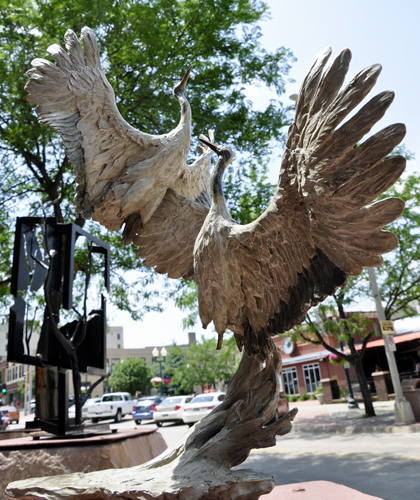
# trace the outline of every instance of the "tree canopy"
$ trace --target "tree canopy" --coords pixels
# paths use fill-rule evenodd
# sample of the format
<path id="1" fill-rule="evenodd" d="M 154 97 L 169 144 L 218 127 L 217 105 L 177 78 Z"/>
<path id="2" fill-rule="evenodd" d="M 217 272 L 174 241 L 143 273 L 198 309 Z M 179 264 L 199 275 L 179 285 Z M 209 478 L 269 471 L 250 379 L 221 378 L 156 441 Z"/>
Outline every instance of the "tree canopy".
<path id="1" fill-rule="evenodd" d="M 112 374 L 109 379 L 109 384 L 115 392 L 128 392 L 133 395 L 134 395 L 138 392 L 145 394 L 150 385 L 151 373 L 149 368 L 146 364 L 145 360 L 138 358 L 129 358 L 118 362 L 113 368 Z"/>
<path id="2" fill-rule="evenodd" d="M 225 341 L 220 351 L 216 351 L 217 342 L 215 338 L 209 339 L 201 338 L 201 341 L 191 345 L 187 348 L 177 353 L 182 356 L 182 361 L 174 368 L 172 376 L 171 385 L 179 386 L 179 389 L 187 393 L 193 392 L 195 386 L 199 386 L 203 387 L 205 383 L 215 386 L 216 382 L 230 379 L 236 368 L 235 355 L 237 351 L 233 336 Z"/>
<path id="3" fill-rule="evenodd" d="M 246 95 L 246 85 L 265 85 L 281 96 L 293 56 L 289 50 L 282 47 L 271 53 L 262 48 L 260 23 L 268 16 L 267 6 L 258 0 L 103 0 L 99 2 L 50 0 L 20 0 L 10 3 L 2 0 L 0 4 L 2 27 L 0 34 L 0 70 L 2 75 L 0 98 L 0 169 L 3 181 L 0 193 L 0 226 L 2 246 L 0 299 L 5 303 L 10 279 L 10 244 L 12 240 L 13 217 L 17 215 L 39 215 L 37 198 L 47 205 L 48 215 L 53 213 L 59 221 L 84 223 L 74 212 L 72 201 L 74 194 L 74 177 L 60 139 L 54 131 L 39 124 L 34 109 L 26 102 L 25 73 L 35 57 L 49 58 L 45 50 L 52 43 L 62 44 L 65 31 L 70 27 L 79 35 L 82 27 L 87 25 L 95 31 L 102 56 L 102 61 L 107 77 L 114 88 L 119 109 L 126 120 L 135 127 L 148 133 L 164 133 L 174 128 L 179 120 L 179 106 L 171 95 L 173 86 L 182 76 L 191 63 L 194 67 L 187 89 L 187 96 L 193 109 L 193 149 L 198 143 L 197 136 L 210 128 L 214 129 L 217 142 L 231 144 L 237 153 L 236 169 L 231 171 L 228 186 L 237 200 L 231 204 L 238 219 L 243 220 L 241 213 L 258 214 L 261 195 L 253 184 L 266 185 L 264 165 L 271 151 L 272 141 L 282 142 L 283 126 L 288 123 L 286 109 L 276 98 L 263 111 L 256 110 Z M 111 299 L 121 308 L 129 311 L 136 318 L 144 309 L 151 292 L 147 285 L 153 280 L 152 275 L 144 268 L 131 247 L 122 248 L 120 233 L 105 233 L 92 223 L 86 228 L 112 245 L 112 282 Z M 139 271 L 129 282 L 121 271 L 127 269 Z M 238 177 L 245 179 L 244 185 L 238 184 Z"/>

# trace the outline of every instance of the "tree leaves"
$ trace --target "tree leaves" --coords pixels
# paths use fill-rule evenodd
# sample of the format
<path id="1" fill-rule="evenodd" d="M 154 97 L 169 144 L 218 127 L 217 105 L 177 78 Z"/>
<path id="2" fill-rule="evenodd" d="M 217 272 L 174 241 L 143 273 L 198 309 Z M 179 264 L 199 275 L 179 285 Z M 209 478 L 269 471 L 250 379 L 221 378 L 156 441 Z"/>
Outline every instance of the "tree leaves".
<path id="1" fill-rule="evenodd" d="M 145 360 L 138 358 L 129 358 L 122 361 L 119 361 L 113 368 L 112 374 L 109 380 L 109 384 L 115 392 L 128 392 L 133 395 L 134 395 L 138 392 L 145 394 L 150 384 L 151 375 L 150 370 L 146 364 Z"/>
<path id="2" fill-rule="evenodd" d="M 215 338 L 209 339 L 201 338 L 201 341 L 191 345 L 180 353 L 182 356 L 182 361 L 174 370 L 171 385 L 175 385 L 185 392 L 194 392 L 194 386 L 202 386 L 206 383 L 214 386 L 216 382 L 231 378 L 236 369 L 235 358 L 237 352 L 234 336 L 224 341 L 221 351 L 216 351 L 217 342 Z"/>

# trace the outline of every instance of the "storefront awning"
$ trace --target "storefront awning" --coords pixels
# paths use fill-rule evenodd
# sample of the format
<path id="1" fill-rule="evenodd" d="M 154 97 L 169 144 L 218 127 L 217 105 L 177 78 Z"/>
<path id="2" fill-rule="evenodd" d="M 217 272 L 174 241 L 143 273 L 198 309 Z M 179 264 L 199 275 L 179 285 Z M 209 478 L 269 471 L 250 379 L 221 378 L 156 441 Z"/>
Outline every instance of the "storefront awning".
<path id="1" fill-rule="evenodd" d="M 411 333 L 396 335 L 394 335 L 394 341 L 396 344 L 413 340 L 418 339 L 420 339 L 420 332 L 413 332 L 415 333 Z M 367 347 L 368 348 L 384 346 L 384 341 L 381 337 L 381 339 L 379 339 L 368 342 Z M 357 350 L 361 350 L 362 348 L 362 344 L 359 344 L 355 346 L 356 351 Z M 348 353 L 348 350 L 344 351 Z"/>
<path id="2" fill-rule="evenodd" d="M 324 351 L 320 351 L 306 354 L 292 357 L 288 358 L 282 358 L 282 366 L 287 366 L 309 361 L 322 360 L 331 353 L 327 350 L 322 350 Z"/>

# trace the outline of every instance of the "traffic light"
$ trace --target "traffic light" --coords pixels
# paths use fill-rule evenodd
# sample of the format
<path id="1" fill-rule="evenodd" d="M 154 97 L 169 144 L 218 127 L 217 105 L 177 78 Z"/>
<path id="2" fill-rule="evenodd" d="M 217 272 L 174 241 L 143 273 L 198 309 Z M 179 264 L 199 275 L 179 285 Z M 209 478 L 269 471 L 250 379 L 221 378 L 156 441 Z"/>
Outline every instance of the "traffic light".
<path id="1" fill-rule="evenodd" d="M 4 393 L 5 395 L 7 391 L 6 390 L 6 383 L 2 383 L 1 386 L 1 392 L 2 396 Z"/>

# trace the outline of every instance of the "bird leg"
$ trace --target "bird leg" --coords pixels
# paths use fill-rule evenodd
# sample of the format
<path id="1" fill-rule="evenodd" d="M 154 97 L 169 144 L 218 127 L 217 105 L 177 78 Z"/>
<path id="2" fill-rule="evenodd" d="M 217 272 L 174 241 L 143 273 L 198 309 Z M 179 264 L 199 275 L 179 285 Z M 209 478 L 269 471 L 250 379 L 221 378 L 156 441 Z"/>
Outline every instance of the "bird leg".
<path id="1" fill-rule="evenodd" d="M 276 436 L 288 433 L 291 429 L 291 424 L 297 412 L 296 408 L 270 424 L 276 409 L 279 396 L 279 377 L 281 366 L 281 355 L 274 343 L 271 352 L 263 364 L 259 359 L 244 352 L 239 366 L 229 386 L 225 399 L 222 404 L 189 431 L 180 442 L 168 449 L 158 457 L 142 465 L 127 469 L 110 470 L 31 479 L 11 483 L 6 490 L 5 499 L 86 500 L 96 498 L 113 500 L 117 498 L 130 499 L 162 500 L 167 497 L 173 500 L 256 500 L 262 495 L 269 493 L 275 486 L 274 477 L 264 474 L 256 473 L 248 469 L 230 469 L 245 461 L 252 449 L 269 447 L 276 445 Z"/>

